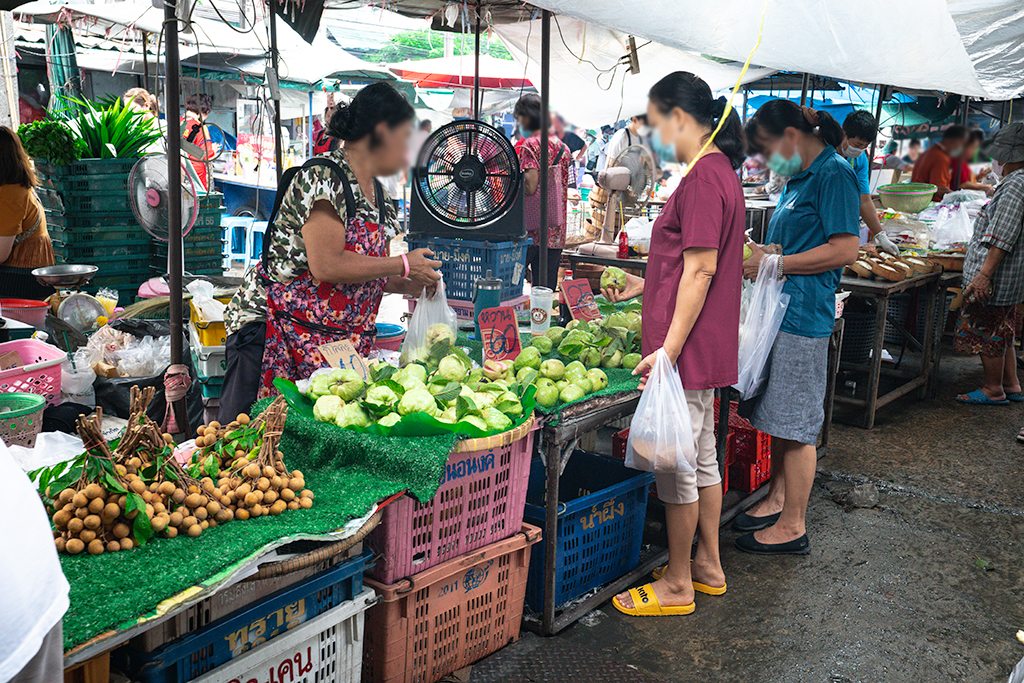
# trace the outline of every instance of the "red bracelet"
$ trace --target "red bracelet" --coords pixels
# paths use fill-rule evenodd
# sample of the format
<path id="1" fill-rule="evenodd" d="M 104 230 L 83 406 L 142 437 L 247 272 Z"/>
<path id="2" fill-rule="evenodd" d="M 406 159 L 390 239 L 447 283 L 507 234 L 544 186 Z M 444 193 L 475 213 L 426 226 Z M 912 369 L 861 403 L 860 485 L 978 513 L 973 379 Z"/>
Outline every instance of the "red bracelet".
<path id="1" fill-rule="evenodd" d="M 401 258 L 403 262 L 404 266 L 404 271 L 402 277 L 407 278 L 410 273 L 410 266 L 408 258 L 406 254 L 401 254 Z"/>

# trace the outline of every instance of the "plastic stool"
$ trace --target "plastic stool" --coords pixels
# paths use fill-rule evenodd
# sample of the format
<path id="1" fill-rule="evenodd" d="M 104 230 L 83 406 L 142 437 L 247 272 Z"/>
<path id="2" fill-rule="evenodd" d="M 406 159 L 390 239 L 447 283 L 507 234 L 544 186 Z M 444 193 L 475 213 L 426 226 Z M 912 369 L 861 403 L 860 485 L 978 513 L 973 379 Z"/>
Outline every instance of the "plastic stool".
<path id="1" fill-rule="evenodd" d="M 247 232 L 246 261 L 245 265 L 246 269 L 259 262 L 262 256 L 263 246 L 263 242 L 268 224 L 266 221 L 257 221 L 252 223 L 250 230 Z"/>
<path id="2" fill-rule="evenodd" d="M 223 243 L 224 269 L 229 270 L 235 261 L 241 261 L 244 267 L 248 268 L 248 261 L 246 248 L 248 244 L 250 230 L 255 220 L 253 217 L 225 216 L 222 220 L 222 233 L 224 237 Z"/>

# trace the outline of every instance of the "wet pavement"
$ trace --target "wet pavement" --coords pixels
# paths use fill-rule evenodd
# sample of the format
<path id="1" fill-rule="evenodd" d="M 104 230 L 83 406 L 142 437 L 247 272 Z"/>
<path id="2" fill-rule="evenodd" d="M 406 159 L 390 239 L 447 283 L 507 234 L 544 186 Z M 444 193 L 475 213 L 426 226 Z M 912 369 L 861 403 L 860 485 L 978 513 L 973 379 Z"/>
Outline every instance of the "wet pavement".
<path id="1" fill-rule="evenodd" d="M 938 398 L 928 401 L 902 400 L 882 410 L 872 431 L 836 424 L 827 458 L 821 460 L 808 514 L 811 556 L 762 558 L 739 553 L 731 543 L 737 534 L 723 529 L 723 562 L 728 578 L 729 592 L 723 597 L 697 596 L 697 611 L 689 617 L 630 620 L 606 604 L 554 638 L 529 635 L 472 668 L 469 683 L 567 681 L 638 683 L 654 681 L 793 682 L 852 683 L 940 681 L 1004 682 L 1024 651 L 1014 634 L 1024 626 L 1024 491 L 1021 486 L 1024 448 L 1013 439 L 1024 422 L 1024 405 L 984 408 L 955 404 L 951 397 L 977 386 L 981 371 L 976 359 L 944 358 Z M 855 483 L 874 482 L 882 493 L 876 508 L 854 508 L 834 501 Z"/>

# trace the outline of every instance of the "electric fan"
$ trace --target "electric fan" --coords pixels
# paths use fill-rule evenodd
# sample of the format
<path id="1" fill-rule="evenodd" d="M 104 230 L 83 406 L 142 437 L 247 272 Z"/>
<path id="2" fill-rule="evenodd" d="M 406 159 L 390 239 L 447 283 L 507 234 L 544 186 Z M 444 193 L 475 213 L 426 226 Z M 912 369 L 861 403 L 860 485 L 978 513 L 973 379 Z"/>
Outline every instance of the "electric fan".
<path id="1" fill-rule="evenodd" d="M 132 209 L 138 223 L 151 236 L 163 242 L 169 241 L 169 196 L 168 159 L 165 154 L 158 153 L 144 156 L 133 166 L 129 178 L 129 198 Z M 182 163 L 181 204 L 182 237 L 188 234 L 193 226 L 198 215 L 198 204 L 194 182 L 187 164 Z"/>
<path id="2" fill-rule="evenodd" d="M 638 145 L 626 147 L 606 168 L 598 174 L 596 189 L 589 194 L 596 227 L 600 230 L 597 241 L 579 246 L 580 253 L 611 257 L 617 254 L 616 238 L 620 227 L 627 222 L 626 214 L 639 215 L 640 210 L 647 202 L 653 186 L 654 172 L 654 160 L 646 148 Z"/>
<path id="3" fill-rule="evenodd" d="M 453 122 L 438 129 L 424 142 L 413 170 L 414 189 L 410 211 L 410 236 L 502 241 L 522 239 L 525 235 L 521 173 L 517 155 L 510 142 L 500 130 L 479 121 L 466 120 Z"/>

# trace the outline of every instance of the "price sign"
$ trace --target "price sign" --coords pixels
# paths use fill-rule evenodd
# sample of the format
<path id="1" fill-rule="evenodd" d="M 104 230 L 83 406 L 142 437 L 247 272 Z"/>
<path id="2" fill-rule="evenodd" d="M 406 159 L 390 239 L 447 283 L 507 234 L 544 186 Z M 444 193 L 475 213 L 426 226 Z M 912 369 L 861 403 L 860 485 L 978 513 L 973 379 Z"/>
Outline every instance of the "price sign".
<path id="1" fill-rule="evenodd" d="M 361 375 L 364 380 L 368 378 L 368 369 L 365 361 L 357 351 L 349 340 L 344 339 L 339 341 L 325 344 L 318 347 L 328 365 L 332 367 L 352 369 Z"/>
<path id="2" fill-rule="evenodd" d="M 482 310 L 479 317 L 479 323 L 484 356 L 484 360 L 514 360 L 521 351 L 521 345 L 516 312 L 510 307 L 496 307 Z"/>
<path id="3" fill-rule="evenodd" d="M 573 319 L 578 320 L 596 320 L 602 317 L 595 301 L 589 280 L 584 279 L 564 280 L 561 284 L 562 292 Z"/>

